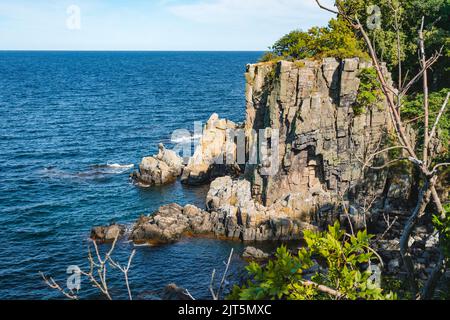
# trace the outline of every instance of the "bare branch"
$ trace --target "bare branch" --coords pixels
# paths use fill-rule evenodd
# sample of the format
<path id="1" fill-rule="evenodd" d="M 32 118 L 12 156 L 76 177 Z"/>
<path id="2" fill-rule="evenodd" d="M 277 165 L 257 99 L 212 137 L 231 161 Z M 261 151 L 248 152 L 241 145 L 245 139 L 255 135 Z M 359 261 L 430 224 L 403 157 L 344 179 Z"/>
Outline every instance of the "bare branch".
<path id="1" fill-rule="evenodd" d="M 133 250 L 128 260 L 127 266 L 126 267 L 122 267 L 119 263 L 115 262 L 110 256 L 108 257 L 110 264 L 114 267 L 118 268 L 124 275 L 128 293 L 129 299 L 130 301 L 133 300 L 129 283 L 128 273 L 131 266 L 131 263 L 136 253 L 136 250 Z"/>
<path id="2" fill-rule="evenodd" d="M 446 166 L 450 166 L 450 163 L 439 163 L 441 164 L 437 164 L 434 168 L 433 167 L 432 174 L 436 174 L 439 168 Z"/>
<path id="3" fill-rule="evenodd" d="M 316 283 L 309 280 L 302 280 L 300 281 L 302 285 L 307 286 L 313 287 L 315 289 L 326 294 L 333 296 L 337 299 L 341 299 L 345 298 L 345 294 L 341 293 L 338 291 L 329 287 L 322 285 Z"/>
<path id="4" fill-rule="evenodd" d="M 331 9 L 327 7 L 322 5 L 319 0 L 316 0 L 316 2 L 321 9 L 325 10 L 334 14 L 339 15 L 339 12 L 333 9 Z"/>
<path id="5" fill-rule="evenodd" d="M 423 31 L 424 27 L 425 17 L 422 17 L 421 27 L 419 33 L 419 47 L 420 59 L 422 67 L 423 90 L 424 98 L 423 106 L 424 112 L 424 137 L 423 158 L 423 162 L 427 167 L 428 161 L 428 157 L 430 153 L 430 147 L 429 124 L 429 96 L 428 81 L 427 62 L 425 50 L 424 39 L 424 35 Z"/>
<path id="6" fill-rule="evenodd" d="M 398 218 L 399 217 L 395 217 L 392 222 L 389 221 L 389 217 L 386 218 L 384 214 L 383 214 L 385 221 L 387 225 L 387 227 L 385 231 L 382 235 L 380 239 L 383 239 L 395 224 L 397 222 Z"/>
<path id="7" fill-rule="evenodd" d="M 403 230 L 402 235 L 400 239 L 400 253 L 408 274 L 408 278 L 414 295 L 418 295 L 418 287 L 416 282 L 414 266 L 411 255 L 409 251 L 409 240 L 411 236 L 412 231 L 415 225 L 418 218 L 422 215 L 430 201 L 430 197 L 431 193 L 429 183 L 427 180 L 425 185 L 420 192 L 418 201 L 416 206 L 406 224 Z"/>
<path id="8" fill-rule="evenodd" d="M 437 127 L 444 112 L 448 104 L 450 97 L 450 92 L 448 92 L 445 100 L 439 112 L 431 131 L 429 139 L 430 139 L 430 142 L 433 139 L 436 133 L 437 129 Z"/>
<path id="9" fill-rule="evenodd" d="M 411 87 L 422 77 L 424 69 L 421 69 L 403 88 L 403 89 L 399 94 L 400 98 L 403 98 L 408 92 Z M 435 53 L 426 63 L 426 70 L 430 69 L 439 59 L 442 55 L 442 53 L 443 47 L 441 47 L 440 51 Z"/>
<path id="10" fill-rule="evenodd" d="M 221 293 L 223 290 L 225 282 L 228 272 L 231 261 L 234 251 L 232 247 L 227 263 L 224 265 L 226 266 L 222 277 L 221 281 L 217 290 L 217 292 L 214 291 L 214 282 L 216 271 L 215 269 L 213 270 L 209 287 L 209 289 L 213 298 L 213 300 L 219 300 L 220 298 Z"/>
<path id="11" fill-rule="evenodd" d="M 128 274 L 133 259 L 137 250 L 133 250 L 128 260 L 127 266 L 125 267 L 114 261 L 111 257 L 116 245 L 119 235 L 117 235 L 112 244 L 111 247 L 102 259 L 97 243 L 93 240 L 93 244 L 95 255 L 92 254 L 91 246 L 88 246 L 88 254 L 89 270 L 87 271 L 80 270 L 80 274 L 88 278 L 93 287 L 97 288 L 107 299 L 112 300 L 112 298 L 109 292 L 107 281 L 107 264 L 111 265 L 112 267 L 120 270 L 124 275 L 128 293 L 129 299 L 132 300 L 132 296 L 129 283 Z M 52 278 L 46 278 L 41 272 L 40 274 L 50 288 L 60 291 L 67 297 L 71 299 L 78 299 L 75 295 L 66 293 Z"/>
<path id="12" fill-rule="evenodd" d="M 43 272 L 39 272 L 39 273 L 46 284 L 51 288 L 57 290 L 63 294 L 66 297 L 71 300 L 78 300 L 78 296 L 73 294 L 74 293 L 68 293 L 51 277 L 47 278 L 44 274 Z"/>

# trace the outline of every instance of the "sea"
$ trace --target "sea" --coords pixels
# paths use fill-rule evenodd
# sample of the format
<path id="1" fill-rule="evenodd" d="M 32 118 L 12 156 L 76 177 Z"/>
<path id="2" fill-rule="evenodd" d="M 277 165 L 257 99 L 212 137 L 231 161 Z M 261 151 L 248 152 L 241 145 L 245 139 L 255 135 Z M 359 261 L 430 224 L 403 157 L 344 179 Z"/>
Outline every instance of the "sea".
<path id="1" fill-rule="evenodd" d="M 206 121 L 213 113 L 236 122 L 242 122 L 245 117 L 245 64 L 257 62 L 262 52 L 88 52 L 2 51 L 0 55 L 0 299 L 64 299 L 60 292 L 47 287 L 39 273 L 43 272 L 65 288 L 74 266 L 87 271 L 90 229 L 94 226 L 121 223 L 130 227 L 142 215 L 153 214 L 160 206 L 171 203 L 193 204 L 203 208 L 208 187 L 185 187 L 178 182 L 172 185 L 144 189 L 131 184 L 129 176 L 144 157 L 156 153 L 160 141 L 173 148 L 172 133 L 179 129 L 193 130 L 195 121 Z M 210 299 L 209 288 L 212 271 L 216 269 L 217 279 L 221 276 L 232 248 L 234 252 L 227 286 L 238 279 L 245 263 L 239 256 L 245 244 L 211 239 L 185 239 L 175 244 L 155 247 L 147 246 L 136 247 L 125 239 L 118 243 L 113 255 L 114 259 L 125 265 L 132 251 L 137 250 L 129 272 L 131 290 L 134 299 L 158 299 L 165 286 L 172 283 L 185 288 L 197 299 Z M 108 268 L 107 279 L 112 299 L 128 299 L 124 276 L 118 269 Z M 82 299 L 101 299 L 105 298 L 83 277 L 77 294 Z M 108 244 L 99 246 L 102 253 L 109 249 Z"/>

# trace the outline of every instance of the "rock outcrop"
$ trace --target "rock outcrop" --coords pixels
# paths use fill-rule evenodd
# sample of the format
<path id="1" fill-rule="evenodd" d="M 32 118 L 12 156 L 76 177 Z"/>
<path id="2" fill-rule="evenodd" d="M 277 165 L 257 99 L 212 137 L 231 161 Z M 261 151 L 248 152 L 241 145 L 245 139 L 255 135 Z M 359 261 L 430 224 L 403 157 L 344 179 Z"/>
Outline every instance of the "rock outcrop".
<path id="1" fill-rule="evenodd" d="M 198 235 L 211 233 L 214 229 L 213 222 L 215 220 L 213 215 L 194 206 L 190 205 L 185 206 L 184 208 L 176 204 L 171 204 L 161 207 L 158 211 L 149 216 L 142 216 L 135 225 L 131 233 L 130 239 L 137 243 L 166 244 L 176 242 L 186 235 Z"/>
<path id="2" fill-rule="evenodd" d="M 314 205 L 315 199 L 304 198 L 302 194 L 292 194 L 280 199 L 271 205 L 266 207 L 252 198 L 251 193 L 251 186 L 250 182 L 244 179 L 234 180 L 229 177 L 221 177 L 212 182 L 206 201 L 207 208 L 209 212 L 218 213 L 220 220 L 214 232 L 217 235 L 231 239 L 247 241 L 288 240 L 293 240 L 302 239 L 302 230 L 310 230 L 315 228 L 311 223 L 314 219 L 317 209 Z"/>
<path id="3" fill-rule="evenodd" d="M 390 121 L 384 105 L 367 110 L 362 114 L 356 114 L 353 109 L 357 99 L 360 82 L 358 77 L 362 69 L 369 67 L 369 63 L 354 59 L 337 60 L 328 58 L 321 61 L 281 62 L 276 64 L 264 63 L 248 65 L 246 76 L 246 120 L 242 129 L 232 122 L 220 118 L 215 114 L 209 119 L 193 156 L 182 170 L 182 182 L 193 185 L 212 181 L 206 200 L 206 211 L 191 206 L 183 207 L 172 205 L 163 207 L 151 217 L 141 217 L 132 234 L 132 240 L 139 242 L 168 243 L 176 241 L 186 234 L 210 234 L 216 237 L 246 241 L 291 240 L 301 239 L 304 231 L 320 227 L 339 219 L 340 212 L 346 212 L 347 216 L 343 221 L 352 221 L 356 226 L 365 223 L 365 211 L 358 208 L 357 199 L 369 193 L 376 196 L 381 194 L 400 195 L 407 186 L 386 187 L 386 172 L 368 170 L 362 164 L 364 157 L 384 144 L 385 133 L 390 129 Z M 163 148 L 159 155 L 147 160 L 150 165 L 141 164 L 139 179 L 155 185 L 174 180 L 180 172 L 179 161 Z M 249 160 L 255 151 L 259 155 L 257 164 L 247 161 L 245 165 L 238 161 L 240 153 L 236 136 L 239 129 L 244 132 L 245 160 Z M 277 161 L 270 161 L 260 154 L 261 148 L 268 148 L 267 156 Z M 278 136 L 279 144 L 272 138 Z M 261 144 L 261 139 L 265 140 L 266 144 Z"/>
<path id="4" fill-rule="evenodd" d="M 159 153 L 154 156 L 144 158 L 139 166 L 139 171 L 135 172 L 131 175 L 132 179 L 139 185 L 145 187 L 155 186 L 167 184 L 174 182 L 181 174 L 183 170 L 183 160 L 174 151 L 166 149 L 163 144 L 159 144 Z"/>
<path id="5" fill-rule="evenodd" d="M 242 255 L 243 258 L 247 260 L 264 260 L 269 258 L 269 254 L 266 253 L 261 250 L 254 247 L 248 246 L 250 247 L 246 247 Z"/>
<path id="6" fill-rule="evenodd" d="M 240 173 L 240 169 L 236 162 L 236 145 L 234 139 L 235 130 L 238 128 L 236 124 L 226 119 L 220 119 L 217 114 L 213 114 L 207 122 L 203 130 L 202 136 L 199 141 L 195 149 L 194 154 L 190 159 L 183 172 L 181 179 L 182 183 L 190 185 L 198 185 L 210 182 L 217 177 L 228 175 L 234 176 Z"/>
<path id="7" fill-rule="evenodd" d="M 125 233 L 126 229 L 124 225 L 113 224 L 109 226 L 104 226 L 94 227 L 91 231 L 91 233 L 90 238 L 95 241 L 104 242 L 111 242 L 118 238 L 122 237 Z"/>

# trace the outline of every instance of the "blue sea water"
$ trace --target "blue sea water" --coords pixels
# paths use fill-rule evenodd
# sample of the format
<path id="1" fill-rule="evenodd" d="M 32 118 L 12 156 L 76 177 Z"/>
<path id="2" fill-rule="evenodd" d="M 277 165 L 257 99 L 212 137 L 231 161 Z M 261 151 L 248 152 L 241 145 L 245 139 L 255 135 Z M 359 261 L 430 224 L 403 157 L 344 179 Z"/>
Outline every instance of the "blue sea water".
<path id="1" fill-rule="evenodd" d="M 88 238 L 91 227 L 116 222 L 130 224 L 142 214 L 149 214 L 162 205 L 173 202 L 203 206 L 207 187 L 189 188 L 179 184 L 151 189 L 140 189 L 130 183 L 128 177 L 132 169 L 113 165 L 137 165 L 142 157 L 155 153 L 159 142 L 169 142 L 173 130 L 193 127 L 194 121 L 206 121 L 213 112 L 237 122 L 244 120 L 245 113 L 244 80 L 245 65 L 256 61 L 262 53 L 256 52 L 0 52 L 0 299 L 43 299 L 62 298 L 58 293 L 46 287 L 37 272 L 42 271 L 64 284 L 67 277 L 66 268 L 71 265 L 86 267 Z M 205 239 L 186 239 L 174 245 L 158 247 L 139 247 L 130 272 L 131 288 L 136 298 L 148 298 L 169 283 L 174 282 L 187 288 L 196 298 L 208 298 L 208 286 L 212 269 L 223 270 L 223 263 L 233 246 L 238 253 L 243 250 L 243 244 Z M 119 272 L 111 271 L 109 278 L 113 298 L 126 299 L 124 282 Z M 129 242 L 119 242 L 115 255 L 123 263 L 134 247 Z M 82 281 L 81 297 L 100 298 L 87 281 Z M 243 263 L 236 257 L 235 266 Z"/>

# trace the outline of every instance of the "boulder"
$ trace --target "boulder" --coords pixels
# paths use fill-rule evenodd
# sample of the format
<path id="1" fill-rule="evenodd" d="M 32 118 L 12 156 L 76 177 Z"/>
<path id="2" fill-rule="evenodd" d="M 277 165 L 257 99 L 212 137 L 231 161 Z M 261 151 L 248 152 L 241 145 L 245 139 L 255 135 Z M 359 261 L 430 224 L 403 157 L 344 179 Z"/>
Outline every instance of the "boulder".
<path id="1" fill-rule="evenodd" d="M 124 234 L 126 229 L 125 226 L 120 225 L 116 224 L 113 224 L 109 226 L 100 226 L 92 228 L 90 238 L 95 241 L 106 242 L 111 242 L 118 238 L 122 237 Z"/>
<path id="2" fill-rule="evenodd" d="M 218 215 L 213 215 L 192 205 L 188 205 L 183 208 L 177 204 L 170 204 L 159 208 L 159 210 L 150 216 L 142 216 L 136 223 L 131 233 L 130 239 L 137 243 L 166 244 L 178 241 L 184 236 L 189 235 L 213 234 L 214 230 L 214 218 Z"/>
<path id="3" fill-rule="evenodd" d="M 164 145 L 165 144 L 160 143 L 159 146 L 159 151 L 158 155 L 155 156 L 157 160 L 164 162 L 171 170 L 173 174 L 177 176 L 181 175 L 184 167 L 183 160 L 177 153 L 172 150 L 166 149 Z"/>
<path id="4" fill-rule="evenodd" d="M 189 223 L 187 218 L 183 214 L 183 208 L 176 204 L 169 204 L 169 205 L 161 207 L 157 212 L 150 216 L 142 216 L 135 225 L 131 233 L 130 239 L 137 243 L 143 243 L 162 244 L 177 242 L 181 237 L 189 228 Z"/>
<path id="5" fill-rule="evenodd" d="M 139 171 L 135 172 L 131 175 L 132 179 L 139 185 L 145 187 L 163 185 L 173 183 L 181 175 L 183 168 L 183 160 L 174 151 L 166 149 L 163 144 L 159 144 L 159 153 L 155 156 L 143 158 L 139 166 Z"/>
<path id="6" fill-rule="evenodd" d="M 207 183 L 218 177 L 228 175 L 235 175 L 239 174 L 240 169 L 236 162 L 236 146 L 234 142 L 234 135 L 238 125 L 228 120 L 219 118 L 218 114 L 213 114 L 207 122 L 203 130 L 202 136 L 199 141 L 195 149 L 194 154 L 189 160 L 187 165 L 184 170 L 181 178 L 181 182 L 190 185 L 198 185 Z"/>
<path id="7" fill-rule="evenodd" d="M 249 246 L 250 247 L 246 247 L 242 255 L 243 258 L 249 260 L 263 260 L 269 258 L 269 254 L 266 253 L 259 249 Z"/>

